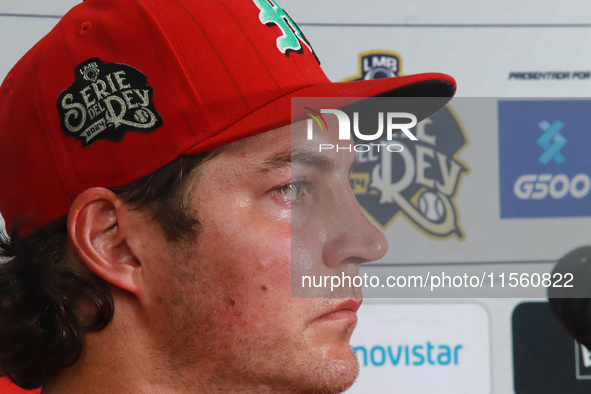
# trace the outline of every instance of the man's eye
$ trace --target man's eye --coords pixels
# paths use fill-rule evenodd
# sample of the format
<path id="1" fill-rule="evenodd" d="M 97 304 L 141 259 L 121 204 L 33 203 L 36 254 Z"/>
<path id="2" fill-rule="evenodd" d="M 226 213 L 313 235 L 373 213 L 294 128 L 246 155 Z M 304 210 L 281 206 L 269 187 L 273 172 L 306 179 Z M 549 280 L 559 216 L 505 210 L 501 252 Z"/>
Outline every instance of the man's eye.
<path id="1" fill-rule="evenodd" d="M 292 181 L 287 184 L 283 185 L 275 190 L 281 195 L 288 201 L 293 203 L 299 201 L 305 194 L 309 194 L 310 183 L 305 181 Z"/>

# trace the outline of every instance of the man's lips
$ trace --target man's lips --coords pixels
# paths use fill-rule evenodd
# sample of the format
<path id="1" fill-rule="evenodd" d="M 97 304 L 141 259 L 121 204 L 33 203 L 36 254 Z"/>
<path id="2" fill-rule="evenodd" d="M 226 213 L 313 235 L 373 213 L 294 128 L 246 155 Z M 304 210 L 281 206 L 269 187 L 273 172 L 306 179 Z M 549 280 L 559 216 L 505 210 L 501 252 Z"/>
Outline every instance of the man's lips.
<path id="1" fill-rule="evenodd" d="M 349 321 L 355 323 L 357 320 L 357 311 L 361 305 L 363 300 L 360 298 L 356 299 L 348 299 L 344 301 L 332 306 L 326 310 L 324 314 L 315 319 L 316 321 L 337 320 L 344 320 Z"/>

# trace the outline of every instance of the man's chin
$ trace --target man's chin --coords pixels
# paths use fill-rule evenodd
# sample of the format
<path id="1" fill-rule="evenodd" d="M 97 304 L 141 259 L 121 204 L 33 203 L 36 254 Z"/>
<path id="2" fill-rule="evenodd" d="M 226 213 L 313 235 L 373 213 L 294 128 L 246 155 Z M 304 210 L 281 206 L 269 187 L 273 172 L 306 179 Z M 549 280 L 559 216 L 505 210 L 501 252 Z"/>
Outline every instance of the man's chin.
<path id="1" fill-rule="evenodd" d="M 353 349 L 349 346 L 350 351 L 350 355 L 347 363 L 343 367 L 341 384 L 343 385 L 340 391 L 344 391 L 351 387 L 357 379 L 359 375 L 360 369 L 359 363 L 357 358 L 354 353 Z"/>
<path id="2" fill-rule="evenodd" d="M 320 387 L 310 391 L 318 393 L 339 393 L 344 391 L 351 387 L 356 380 L 359 374 L 359 364 L 351 346 L 347 343 L 339 343 L 328 352 L 318 356 L 324 361 L 322 367 L 317 369 L 318 374 L 316 377 Z"/>
<path id="3" fill-rule="evenodd" d="M 323 349 L 317 348 L 313 351 L 308 352 L 303 358 L 295 357 L 292 362 L 282 374 L 268 383 L 268 387 L 277 392 L 290 392 L 324 394 L 331 394 L 344 392 L 351 387 L 356 380 L 359 373 L 359 365 L 353 351 L 349 345 L 349 352 L 343 352 L 342 349 Z"/>

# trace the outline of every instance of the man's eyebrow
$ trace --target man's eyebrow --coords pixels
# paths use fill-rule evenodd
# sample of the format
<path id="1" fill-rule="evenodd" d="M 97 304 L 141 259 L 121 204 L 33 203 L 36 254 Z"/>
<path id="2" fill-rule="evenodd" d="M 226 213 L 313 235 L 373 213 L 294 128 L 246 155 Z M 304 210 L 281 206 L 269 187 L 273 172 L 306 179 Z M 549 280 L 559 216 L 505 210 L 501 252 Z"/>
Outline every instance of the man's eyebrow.
<path id="1" fill-rule="evenodd" d="M 319 153 L 309 152 L 294 151 L 292 152 L 286 152 L 271 157 L 263 162 L 263 163 L 260 167 L 260 171 L 266 172 L 290 166 L 293 163 L 313 167 L 322 171 L 327 172 L 334 170 L 334 162 L 325 155 Z"/>

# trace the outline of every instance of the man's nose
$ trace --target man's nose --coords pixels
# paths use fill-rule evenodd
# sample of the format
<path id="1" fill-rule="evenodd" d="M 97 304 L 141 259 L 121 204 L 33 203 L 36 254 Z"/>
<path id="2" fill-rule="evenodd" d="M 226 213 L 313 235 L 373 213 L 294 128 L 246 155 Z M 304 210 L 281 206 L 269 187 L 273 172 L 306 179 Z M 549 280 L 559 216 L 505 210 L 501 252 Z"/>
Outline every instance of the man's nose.
<path id="1" fill-rule="evenodd" d="M 361 208 L 350 188 L 334 207 L 335 211 L 332 215 L 330 226 L 332 227 L 328 232 L 329 236 L 323 250 L 323 259 L 326 265 L 335 266 L 345 263 L 354 263 L 358 264 L 378 260 L 384 256 L 388 249 L 388 242 L 381 230 L 371 223 Z"/>

